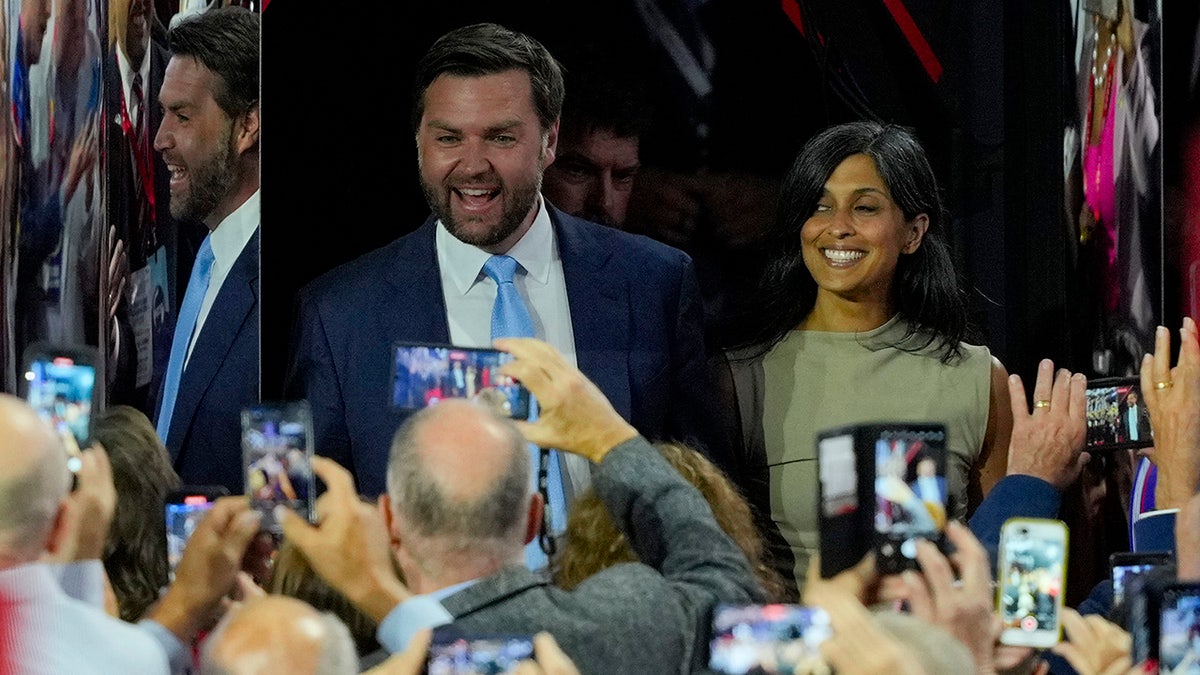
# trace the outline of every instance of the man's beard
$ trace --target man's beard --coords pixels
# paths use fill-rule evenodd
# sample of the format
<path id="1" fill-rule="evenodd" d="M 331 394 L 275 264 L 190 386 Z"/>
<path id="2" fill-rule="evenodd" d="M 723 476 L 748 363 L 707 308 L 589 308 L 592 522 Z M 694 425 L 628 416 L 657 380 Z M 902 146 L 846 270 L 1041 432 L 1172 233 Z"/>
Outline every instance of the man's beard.
<path id="1" fill-rule="evenodd" d="M 171 200 L 170 211 L 174 218 L 182 220 L 197 220 L 202 221 L 212 213 L 218 205 L 232 190 L 237 180 L 237 159 L 232 150 L 232 130 L 230 127 L 218 144 L 217 152 L 210 160 L 202 165 L 188 168 L 190 177 L 188 194 L 180 200 Z"/>
<path id="2" fill-rule="evenodd" d="M 431 184 L 422 179 L 422 190 L 431 209 L 452 236 L 467 244 L 486 249 L 503 242 L 519 228 L 532 209 L 540 192 L 542 179 L 542 167 L 540 167 L 533 182 L 513 187 L 501 183 L 502 193 L 512 198 L 506 201 L 499 223 L 489 230 L 482 232 L 473 231 L 453 216 L 450 204 L 452 190 L 441 185 Z"/>

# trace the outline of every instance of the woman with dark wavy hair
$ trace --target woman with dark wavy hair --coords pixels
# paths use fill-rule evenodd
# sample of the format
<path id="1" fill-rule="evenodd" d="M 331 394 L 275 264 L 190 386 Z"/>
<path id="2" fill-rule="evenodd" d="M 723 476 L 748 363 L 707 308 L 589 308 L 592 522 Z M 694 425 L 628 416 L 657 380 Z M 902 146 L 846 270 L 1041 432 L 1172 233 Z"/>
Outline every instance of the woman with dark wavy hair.
<path id="1" fill-rule="evenodd" d="M 731 470 L 762 520 L 772 562 L 788 581 L 803 579 L 810 555 L 817 550 L 817 507 L 816 434 L 822 430 L 860 422 L 895 421 L 941 422 L 947 426 L 947 467 L 951 517 L 964 519 L 986 490 L 1004 475 L 1011 424 L 1006 369 L 984 346 L 970 345 L 967 303 L 946 242 L 945 217 L 935 176 L 920 141 L 907 128 L 864 121 L 831 126 L 813 137 L 799 153 L 782 185 L 778 216 L 764 238 L 766 263 L 748 315 L 759 329 L 727 352 L 721 376 L 727 391 L 739 456 Z"/>
<path id="2" fill-rule="evenodd" d="M 669 463 L 702 494 L 711 507 L 719 526 L 746 555 L 769 602 L 784 601 L 784 586 L 777 573 L 763 562 L 763 543 L 749 506 L 725 473 L 695 449 L 678 443 L 659 442 L 654 445 Z M 638 560 L 624 536 L 614 523 L 608 509 L 593 489 L 589 488 L 571 503 L 566 534 L 562 541 L 562 548 L 552 564 L 555 584 L 569 591 L 592 575 L 613 565 Z"/>
<path id="3" fill-rule="evenodd" d="M 158 600 L 160 590 L 168 585 L 169 577 L 164 510 L 166 493 L 180 485 L 180 479 L 171 466 L 168 452 L 147 416 L 138 409 L 125 405 L 112 405 L 92 418 L 91 436 L 104 447 L 110 458 L 117 497 L 115 511 L 104 554 L 103 562 L 118 605 L 120 617 L 127 621 L 137 621 L 151 604 Z"/>

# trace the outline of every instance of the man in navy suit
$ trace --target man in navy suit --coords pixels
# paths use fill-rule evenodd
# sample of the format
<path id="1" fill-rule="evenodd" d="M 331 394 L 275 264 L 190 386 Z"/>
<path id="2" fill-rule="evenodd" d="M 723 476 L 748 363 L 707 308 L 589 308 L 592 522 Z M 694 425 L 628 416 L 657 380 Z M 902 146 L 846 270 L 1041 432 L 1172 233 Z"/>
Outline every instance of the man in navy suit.
<path id="1" fill-rule="evenodd" d="M 492 316 L 498 286 L 482 269 L 492 255 L 507 254 L 519 263 L 514 282 L 533 322 L 535 336 L 552 344 L 601 388 L 617 410 L 647 438 L 684 440 L 721 461 L 727 442 L 718 427 L 703 338 L 703 310 L 690 257 L 675 248 L 566 214 L 549 204 L 540 193 L 543 171 L 555 158 L 564 89 L 559 64 L 537 40 L 494 24 L 476 24 L 451 31 L 436 41 L 418 65 L 412 116 L 422 187 L 433 215 L 416 231 L 322 275 L 300 291 L 287 391 L 312 403 L 317 451 L 351 470 L 361 493 L 373 497 L 384 492 L 388 452 L 394 432 L 408 412 L 392 406 L 393 344 L 408 341 L 490 347 Z M 566 499 L 590 483 L 590 464 L 581 458 L 562 455 Z"/>
<path id="2" fill-rule="evenodd" d="M 206 288 L 196 291 L 199 313 L 189 339 L 175 340 L 170 360 L 183 363 L 172 407 L 169 382 L 161 382 L 156 426 L 184 483 L 224 485 L 236 494 L 243 491 L 240 415 L 242 408 L 259 401 L 259 139 L 259 14 L 238 6 L 205 11 L 177 23 L 168 34 L 172 53 L 158 98 L 165 114 L 153 143 L 170 171 L 170 213 L 177 221 L 203 223 L 209 233 L 200 250 L 211 250 L 211 274 Z"/>

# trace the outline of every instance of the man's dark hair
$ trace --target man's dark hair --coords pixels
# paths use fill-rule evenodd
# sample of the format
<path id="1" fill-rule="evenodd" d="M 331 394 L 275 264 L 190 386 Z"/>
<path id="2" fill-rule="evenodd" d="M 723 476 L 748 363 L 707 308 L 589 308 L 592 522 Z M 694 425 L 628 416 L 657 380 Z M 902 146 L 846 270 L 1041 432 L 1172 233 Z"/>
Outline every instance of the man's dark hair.
<path id="1" fill-rule="evenodd" d="M 650 128 L 653 112 L 644 81 L 631 69 L 615 65 L 594 50 L 581 48 L 563 58 L 566 93 L 562 111 L 561 131 L 580 136 L 596 131 L 608 131 L 618 138 L 641 138 Z"/>
<path id="2" fill-rule="evenodd" d="M 564 96 L 564 84 L 561 66 L 541 43 L 529 36 L 493 23 L 477 23 L 452 30 L 436 40 L 419 62 L 413 89 L 413 106 L 411 122 L 414 133 L 418 132 L 424 111 L 424 94 L 432 82 L 443 74 L 466 77 L 478 77 L 516 70 L 524 71 L 530 78 L 533 102 L 543 130 L 549 129 L 561 114 Z"/>
<path id="3" fill-rule="evenodd" d="M 223 86 L 214 92 L 214 98 L 223 111 L 233 119 L 250 110 L 258 101 L 260 94 L 260 14 L 236 5 L 205 11 L 182 19 L 167 33 L 172 56 L 191 57 L 220 77 Z"/>

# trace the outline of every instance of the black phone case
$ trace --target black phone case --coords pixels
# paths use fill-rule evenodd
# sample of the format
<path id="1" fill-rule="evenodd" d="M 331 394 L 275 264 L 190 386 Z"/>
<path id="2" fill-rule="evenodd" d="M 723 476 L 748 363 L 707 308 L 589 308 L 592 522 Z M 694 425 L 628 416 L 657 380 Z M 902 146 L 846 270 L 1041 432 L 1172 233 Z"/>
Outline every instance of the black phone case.
<path id="1" fill-rule="evenodd" d="M 1148 413 L 1141 390 L 1139 377 L 1111 377 L 1089 380 L 1087 388 L 1087 434 L 1085 450 L 1094 453 L 1149 447 L 1154 444 Z M 1130 392 L 1136 393 L 1138 398 L 1136 440 L 1132 440 L 1126 413 L 1126 401 Z"/>
<path id="2" fill-rule="evenodd" d="M 940 476 L 946 476 L 945 425 L 938 423 L 910 422 L 888 422 L 845 426 L 820 432 L 817 439 L 819 487 L 817 497 L 821 577 L 828 578 L 857 564 L 873 549 L 876 553 L 876 563 L 881 574 L 894 574 L 909 569 L 918 569 L 917 562 L 901 553 L 901 542 L 897 537 L 877 532 L 875 525 L 876 503 L 876 442 L 884 437 L 919 439 L 925 443 L 937 462 Z M 826 482 L 819 479 L 828 468 L 820 461 L 822 441 L 845 435 L 853 436 L 855 476 L 855 502 L 851 505 L 844 499 L 835 513 L 827 508 Z M 945 553 L 951 548 L 940 530 L 931 540 Z M 953 512 L 951 498 L 948 494 L 945 506 L 947 514 Z"/>

